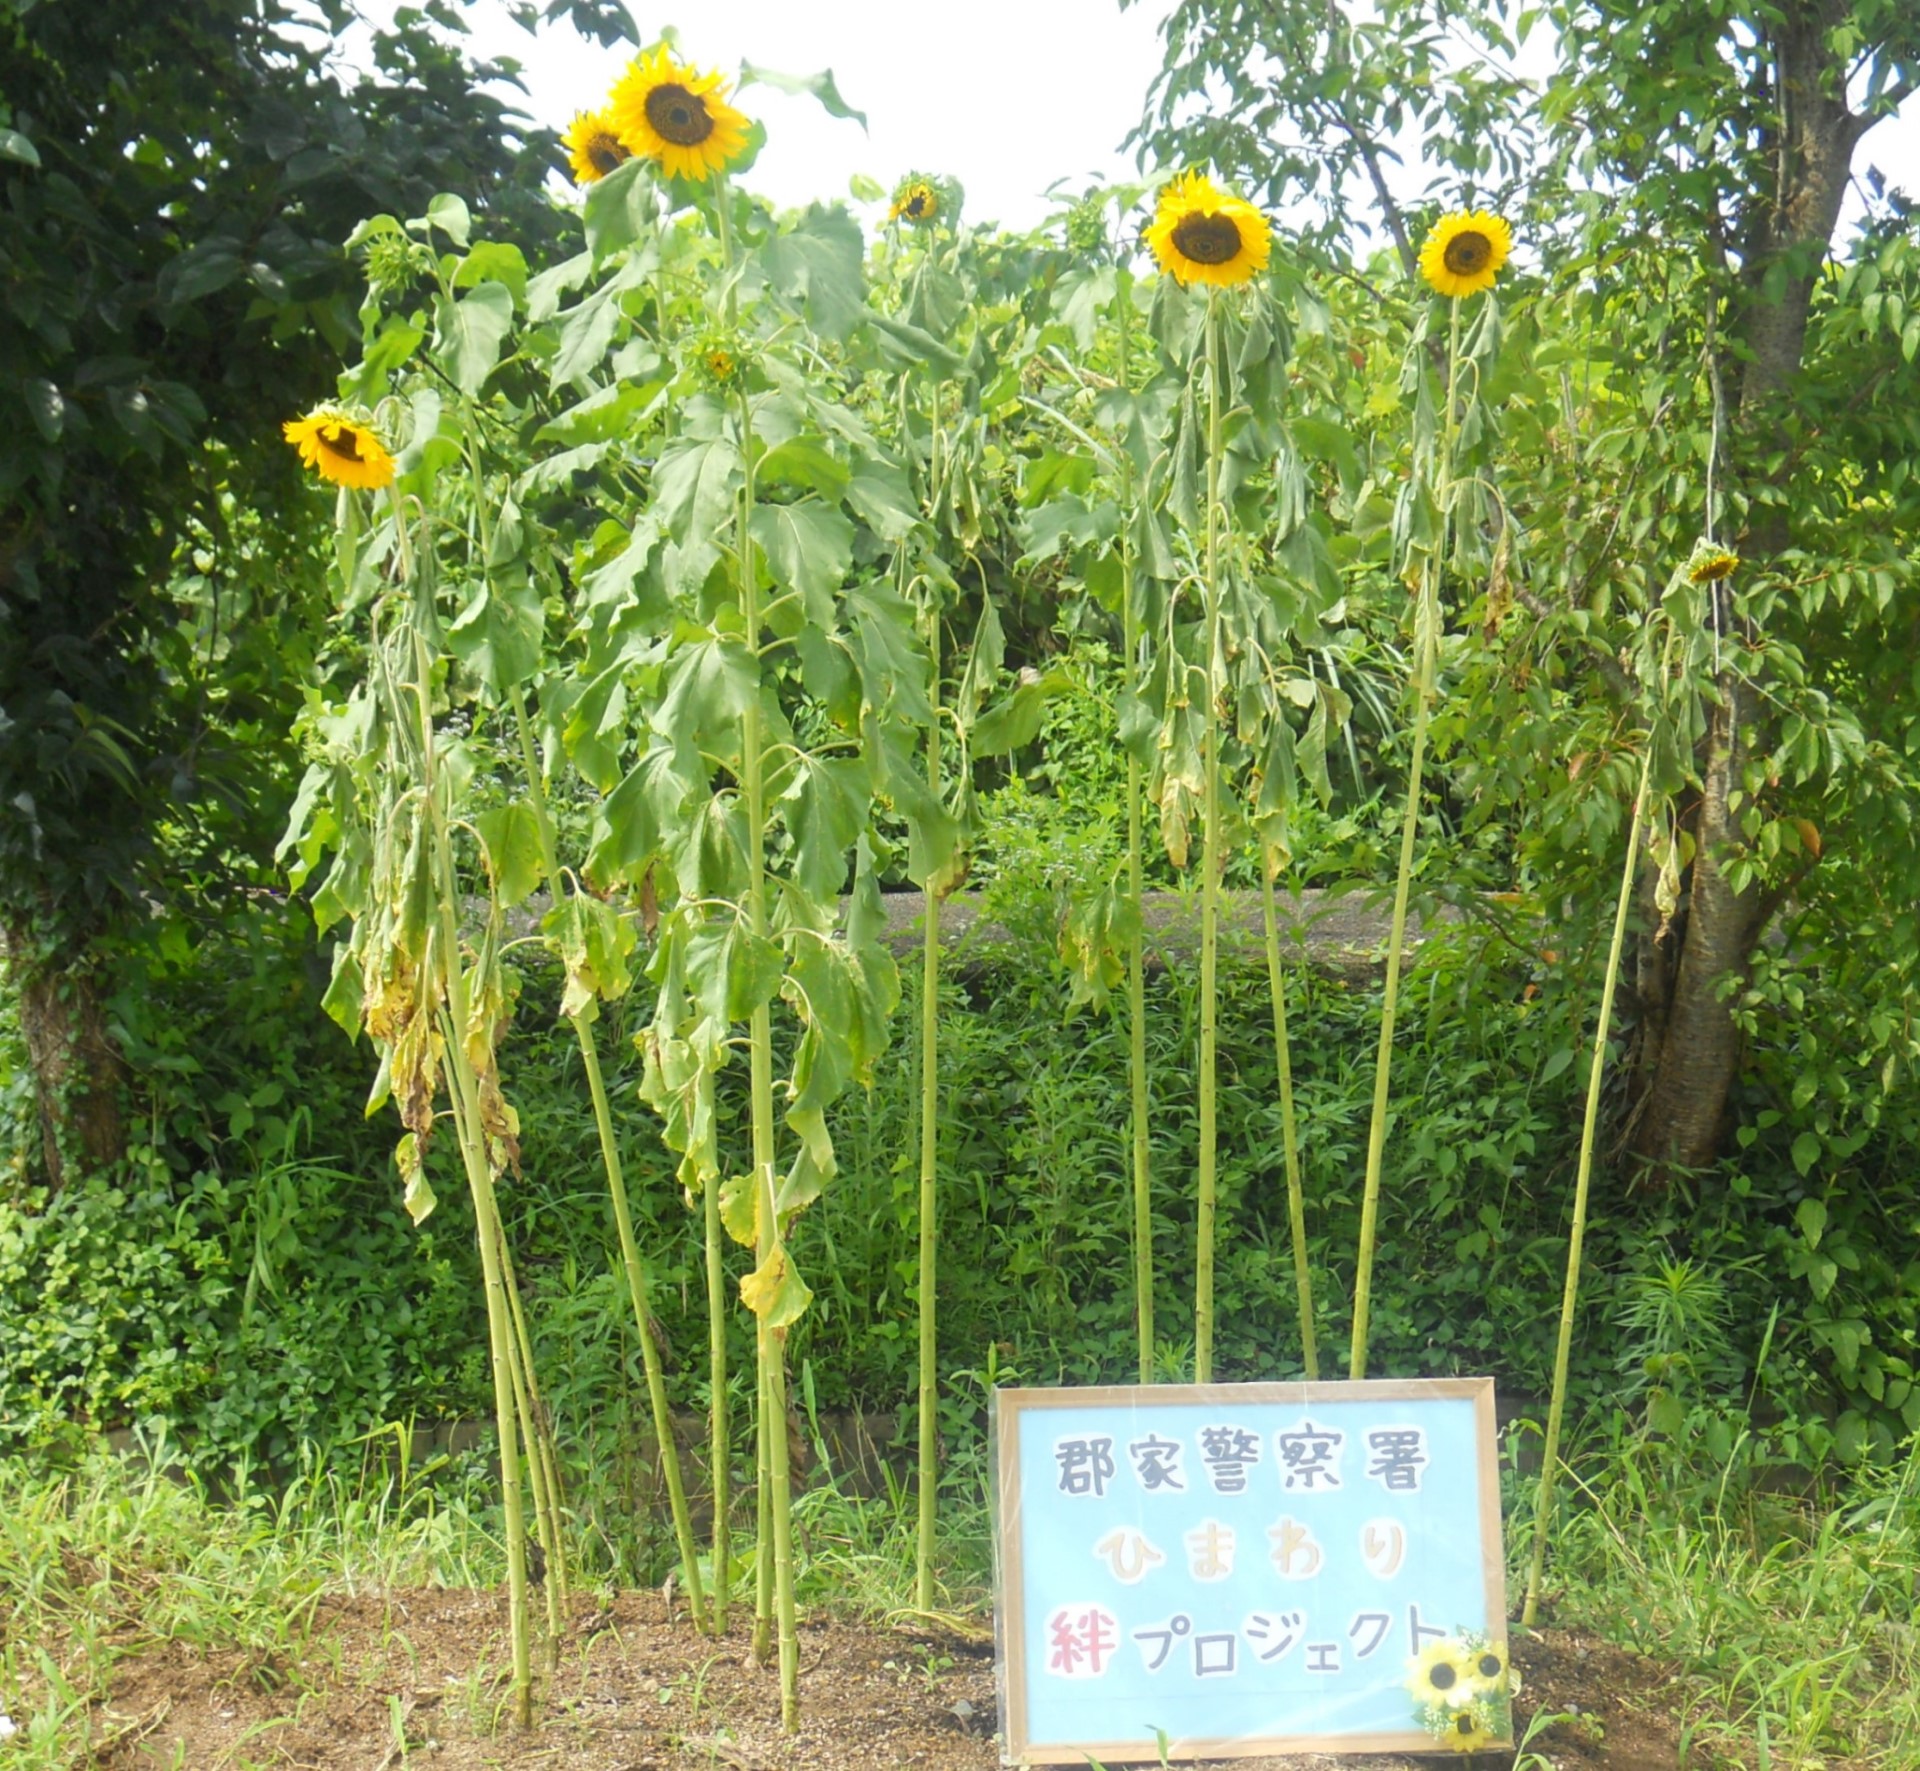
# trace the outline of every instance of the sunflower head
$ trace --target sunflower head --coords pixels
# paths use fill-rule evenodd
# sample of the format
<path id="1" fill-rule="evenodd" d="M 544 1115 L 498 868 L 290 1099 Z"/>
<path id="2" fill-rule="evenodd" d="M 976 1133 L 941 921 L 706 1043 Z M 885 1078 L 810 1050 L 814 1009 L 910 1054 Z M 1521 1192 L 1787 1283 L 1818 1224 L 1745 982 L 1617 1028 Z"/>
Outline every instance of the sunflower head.
<path id="1" fill-rule="evenodd" d="M 1447 1718 L 1442 1738 L 1452 1750 L 1462 1753 L 1481 1751 L 1492 1745 L 1498 1737 L 1492 1725 L 1492 1717 L 1476 1704 L 1454 1711 Z"/>
<path id="2" fill-rule="evenodd" d="M 1417 1703 L 1435 1705 L 1448 1709 L 1466 1706 L 1479 1691 L 1474 1679 L 1472 1652 L 1465 1644 L 1453 1638 L 1442 1638 L 1431 1643 L 1409 1663 L 1408 1688 Z"/>
<path id="3" fill-rule="evenodd" d="M 942 218 L 951 207 L 941 181 L 919 173 L 908 173 L 894 188 L 887 217 L 888 223 L 903 222 L 916 227 L 929 227 Z"/>
<path id="4" fill-rule="evenodd" d="M 632 154 L 648 157 L 666 174 L 700 182 L 725 169 L 747 147 L 749 118 L 726 102 L 726 85 L 719 73 L 704 73 L 676 61 L 665 44 L 636 57 L 611 91 L 607 111 L 620 143 Z"/>
<path id="5" fill-rule="evenodd" d="M 1243 199 L 1217 189 L 1205 175 L 1194 171 L 1175 179 L 1162 190 L 1154 219 L 1146 231 L 1146 241 L 1161 269 L 1185 287 L 1198 282 L 1225 289 L 1244 285 L 1266 267 L 1271 249 L 1271 231 L 1265 216 Z"/>
<path id="6" fill-rule="evenodd" d="M 696 359 L 698 372 L 706 383 L 717 390 L 737 387 L 744 372 L 745 360 L 743 353 L 732 340 L 711 337 L 700 345 Z"/>
<path id="7" fill-rule="evenodd" d="M 1076 203 L 1066 216 L 1065 232 L 1068 245 L 1074 250 L 1089 253 L 1103 253 L 1109 245 L 1107 205 L 1099 196 L 1089 196 Z"/>
<path id="8" fill-rule="evenodd" d="M 1478 1641 L 1468 1649 L 1467 1658 L 1470 1664 L 1470 1683 L 1483 1695 L 1504 1694 L 1518 1685 L 1511 1672 L 1506 1645 L 1498 1641 Z"/>
<path id="9" fill-rule="evenodd" d="M 366 246 L 366 269 L 369 283 L 384 291 L 407 291 L 434 268 L 434 256 L 428 247 L 398 232 L 383 232 L 373 236 Z"/>
<path id="10" fill-rule="evenodd" d="M 1688 581 L 1695 586 L 1721 581 L 1731 575 L 1740 565 L 1739 555 L 1708 541 L 1702 540 L 1695 544 L 1686 568 Z"/>
<path id="11" fill-rule="evenodd" d="M 327 404 L 316 408 L 304 418 L 283 423 L 284 438 L 298 449 L 302 462 L 335 484 L 357 489 L 376 490 L 388 486 L 395 476 L 395 463 L 370 424 L 337 406 Z"/>
<path id="12" fill-rule="evenodd" d="M 1511 228 L 1504 219 L 1484 209 L 1451 213 L 1441 217 L 1425 239 L 1419 257 L 1420 274 L 1439 293 L 1454 299 L 1491 289 L 1512 248 Z"/>
<path id="13" fill-rule="evenodd" d="M 610 109 L 577 113 L 563 138 L 575 185 L 586 185 L 604 178 L 634 155 L 622 139 Z"/>

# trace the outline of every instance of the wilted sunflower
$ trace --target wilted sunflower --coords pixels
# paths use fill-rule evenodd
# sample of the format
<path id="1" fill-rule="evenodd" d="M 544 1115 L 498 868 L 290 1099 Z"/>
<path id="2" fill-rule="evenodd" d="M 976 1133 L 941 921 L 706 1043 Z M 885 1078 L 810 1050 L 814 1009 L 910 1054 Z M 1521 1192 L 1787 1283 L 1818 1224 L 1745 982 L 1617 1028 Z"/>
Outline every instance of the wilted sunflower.
<path id="1" fill-rule="evenodd" d="M 1463 1753 L 1480 1751 L 1492 1745 L 1497 1737 L 1488 1714 L 1477 1705 L 1462 1709 L 1451 1715 L 1441 1736 L 1452 1750 Z"/>
<path id="2" fill-rule="evenodd" d="M 1160 267 L 1184 287 L 1197 282 L 1223 288 L 1240 287 L 1266 267 L 1272 244 L 1267 218 L 1245 200 L 1216 188 L 1204 174 L 1194 172 L 1175 179 L 1162 190 L 1154 220 L 1146 230 L 1146 241 Z"/>
<path id="3" fill-rule="evenodd" d="M 677 63 L 664 45 L 635 58 L 609 95 L 608 112 L 622 144 L 632 153 L 647 156 L 669 174 L 700 182 L 723 170 L 747 145 L 749 118 L 725 102 L 724 77 Z"/>
<path id="4" fill-rule="evenodd" d="M 1740 565 L 1739 556 L 1731 551 L 1704 540 L 1697 543 L 1688 561 L 1687 576 L 1690 584 L 1699 585 L 1720 581 L 1731 575 Z"/>
<path id="5" fill-rule="evenodd" d="M 325 479 L 350 488 L 373 490 L 387 487 L 394 478 L 396 464 L 372 428 L 337 406 L 326 405 L 317 408 L 302 419 L 283 423 L 284 438 L 298 448 L 303 465 L 316 469 Z"/>
<path id="6" fill-rule="evenodd" d="M 929 226 L 937 219 L 943 207 L 939 190 L 933 181 L 917 175 L 910 175 L 896 184 L 887 218 L 888 222 L 903 221 L 915 226 Z"/>
<path id="7" fill-rule="evenodd" d="M 1420 272 L 1431 286 L 1442 295 L 1458 298 L 1491 289 L 1512 248 L 1511 229 L 1505 220 L 1487 211 L 1477 210 L 1445 215 L 1437 222 L 1423 244 L 1419 259 Z"/>
<path id="8" fill-rule="evenodd" d="M 634 155 L 621 139 L 610 110 L 577 113 L 563 138 L 563 144 L 568 151 L 573 178 L 577 185 L 585 185 L 603 179 Z"/>
<path id="9" fill-rule="evenodd" d="M 1450 1637 L 1432 1643 L 1409 1663 L 1408 1688 L 1417 1702 L 1453 1708 L 1466 1706 L 1477 1693 L 1470 1650 L 1461 1642 Z"/>

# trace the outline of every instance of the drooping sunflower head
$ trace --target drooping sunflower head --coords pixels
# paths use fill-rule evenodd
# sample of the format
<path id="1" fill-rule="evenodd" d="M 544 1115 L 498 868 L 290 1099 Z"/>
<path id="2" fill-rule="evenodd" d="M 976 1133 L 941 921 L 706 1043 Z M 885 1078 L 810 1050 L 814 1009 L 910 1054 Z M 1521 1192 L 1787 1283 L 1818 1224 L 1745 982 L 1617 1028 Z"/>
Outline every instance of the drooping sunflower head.
<path id="1" fill-rule="evenodd" d="M 745 115 L 727 103 L 724 78 L 716 72 L 704 73 L 676 61 L 665 45 L 636 57 L 611 91 L 607 111 L 621 144 L 631 153 L 652 159 L 665 173 L 699 182 L 725 169 L 747 146 L 750 124 Z"/>
<path id="2" fill-rule="evenodd" d="M 1463 1707 L 1470 1703 L 1479 1689 L 1475 1683 L 1471 1652 L 1464 1643 L 1452 1638 L 1443 1638 L 1430 1644 L 1409 1663 L 1408 1688 L 1417 1703 L 1438 1705 L 1449 1709 Z"/>
<path id="3" fill-rule="evenodd" d="M 1442 216 L 1427 236 L 1418 258 L 1421 275 L 1438 293 L 1455 299 L 1491 289 L 1512 248 L 1511 228 L 1504 219 L 1486 210 L 1456 212 Z"/>
<path id="4" fill-rule="evenodd" d="M 1448 1717 L 1443 1736 L 1448 1746 L 1456 1752 L 1469 1753 L 1483 1750 L 1492 1745 L 1497 1738 L 1490 1715 L 1475 1704 L 1459 1710 Z"/>
<path id="5" fill-rule="evenodd" d="M 577 113 L 563 138 L 563 145 L 567 148 L 573 180 L 578 185 L 586 185 L 604 178 L 633 155 L 624 143 L 609 108 L 600 111 Z"/>
<path id="6" fill-rule="evenodd" d="M 1161 269 L 1174 277 L 1183 288 L 1198 282 L 1225 289 L 1244 285 L 1266 267 L 1271 249 L 1271 229 L 1264 215 L 1239 197 L 1217 189 L 1205 175 L 1194 171 L 1175 179 L 1162 190 L 1154 219 L 1146 231 L 1146 242 Z"/>
<path id="7" fill-rule="evenodd" d="M 889 223 L 901 221 L 917 227 L 928 227 L 940 219 L 946 207 L 939 183 L 931 178 L 917 173 L 910 173 L 894 187 L 887 217 Z"/>
<path id="8" fill-rule="evenodd" d="M 1718 582 L 1730 576 L 1740 565 L 1739 555 L 1704 539 L 1696 543 L 1687 564 L 1687 576 L 1690 583 L 1696 585 Z"/>
<path id="9" fill-rule="evenodd" d="M 316 408 L 304 418 L 283 423 L 284 438 L 298 449 L 303 464 L 317 471 L 328 481 L 354 489 L 377 490 L 393 482 L 395 463 L 371 426 L 338 406 L 325 405 Z"/>

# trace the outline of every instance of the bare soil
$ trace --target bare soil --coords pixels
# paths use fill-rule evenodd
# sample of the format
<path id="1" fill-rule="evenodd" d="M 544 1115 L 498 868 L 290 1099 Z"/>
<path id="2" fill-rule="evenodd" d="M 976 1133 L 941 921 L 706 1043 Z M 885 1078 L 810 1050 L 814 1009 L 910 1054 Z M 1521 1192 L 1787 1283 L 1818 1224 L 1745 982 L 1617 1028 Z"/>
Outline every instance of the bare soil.
<path id="1" fill-rule="evenodd" d="M 682 1608 L 648 1592 L 604 1603 L 578 1598 L 556 1668 L 542 1677 L 536 1726 L 518 1732 L 508 1712 L 505 1601 L 495 1592 L 427 1588 L 374 1596 L 318 1598 L 296 1654 L 277 1659 L 200 1650 L 178 1640 L 126 1657 L 96 1718 L 100 1771 L 247 1771 L 267 1767 L 325 1771 L 467 1771 L 489 1766 L 550 1766 L 582 1771 L 989 1771 L 999 1764 L 992 1648 L 984 1632 L 965 1635 L 814 1618 L 800 1628 L 803 1718 L 796 1736 L 781 1732 L 776 1671 L 754 1665 L 743 1619 L 718 1643 L 694 1634 Z M 1664 1668 L 1593 1639 L 1553 1629 L 1514 1642 L 1525 1687 L 1515 1706 L 1521 1733 L 1535 1710 L 1567 1716 L 1532 1743 L 1559 1771 L 1677 1771 L 1678 1689 Z M 1357 1771 L 1410 1771 L 1423 1762 L 1390 1755 L 1341 1759 L 1293 1756 L 1232 1761 L 1233 1771 L 1300 1771 L 1339 1764 Z M 1508 1765 L 1508 1755 L 1480 1755 L 1475 1771 Z"/>

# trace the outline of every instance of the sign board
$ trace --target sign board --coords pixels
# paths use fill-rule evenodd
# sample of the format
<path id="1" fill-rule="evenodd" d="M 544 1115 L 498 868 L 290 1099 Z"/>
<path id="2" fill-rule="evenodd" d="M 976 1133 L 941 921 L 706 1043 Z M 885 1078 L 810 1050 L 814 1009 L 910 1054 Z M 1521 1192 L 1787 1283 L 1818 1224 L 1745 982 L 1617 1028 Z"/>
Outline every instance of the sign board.
<path id="1" fill-rule="evenodd" d="M 998 1674 L 1005 1762 L 1079 1765 L 1160 1758 L 1221 1758 L 1295 1750 L 1356 1753 L 1466 1751 L 1512 1744 L 1492 1379 L 997 1390 L 995 1419 Z"/>

